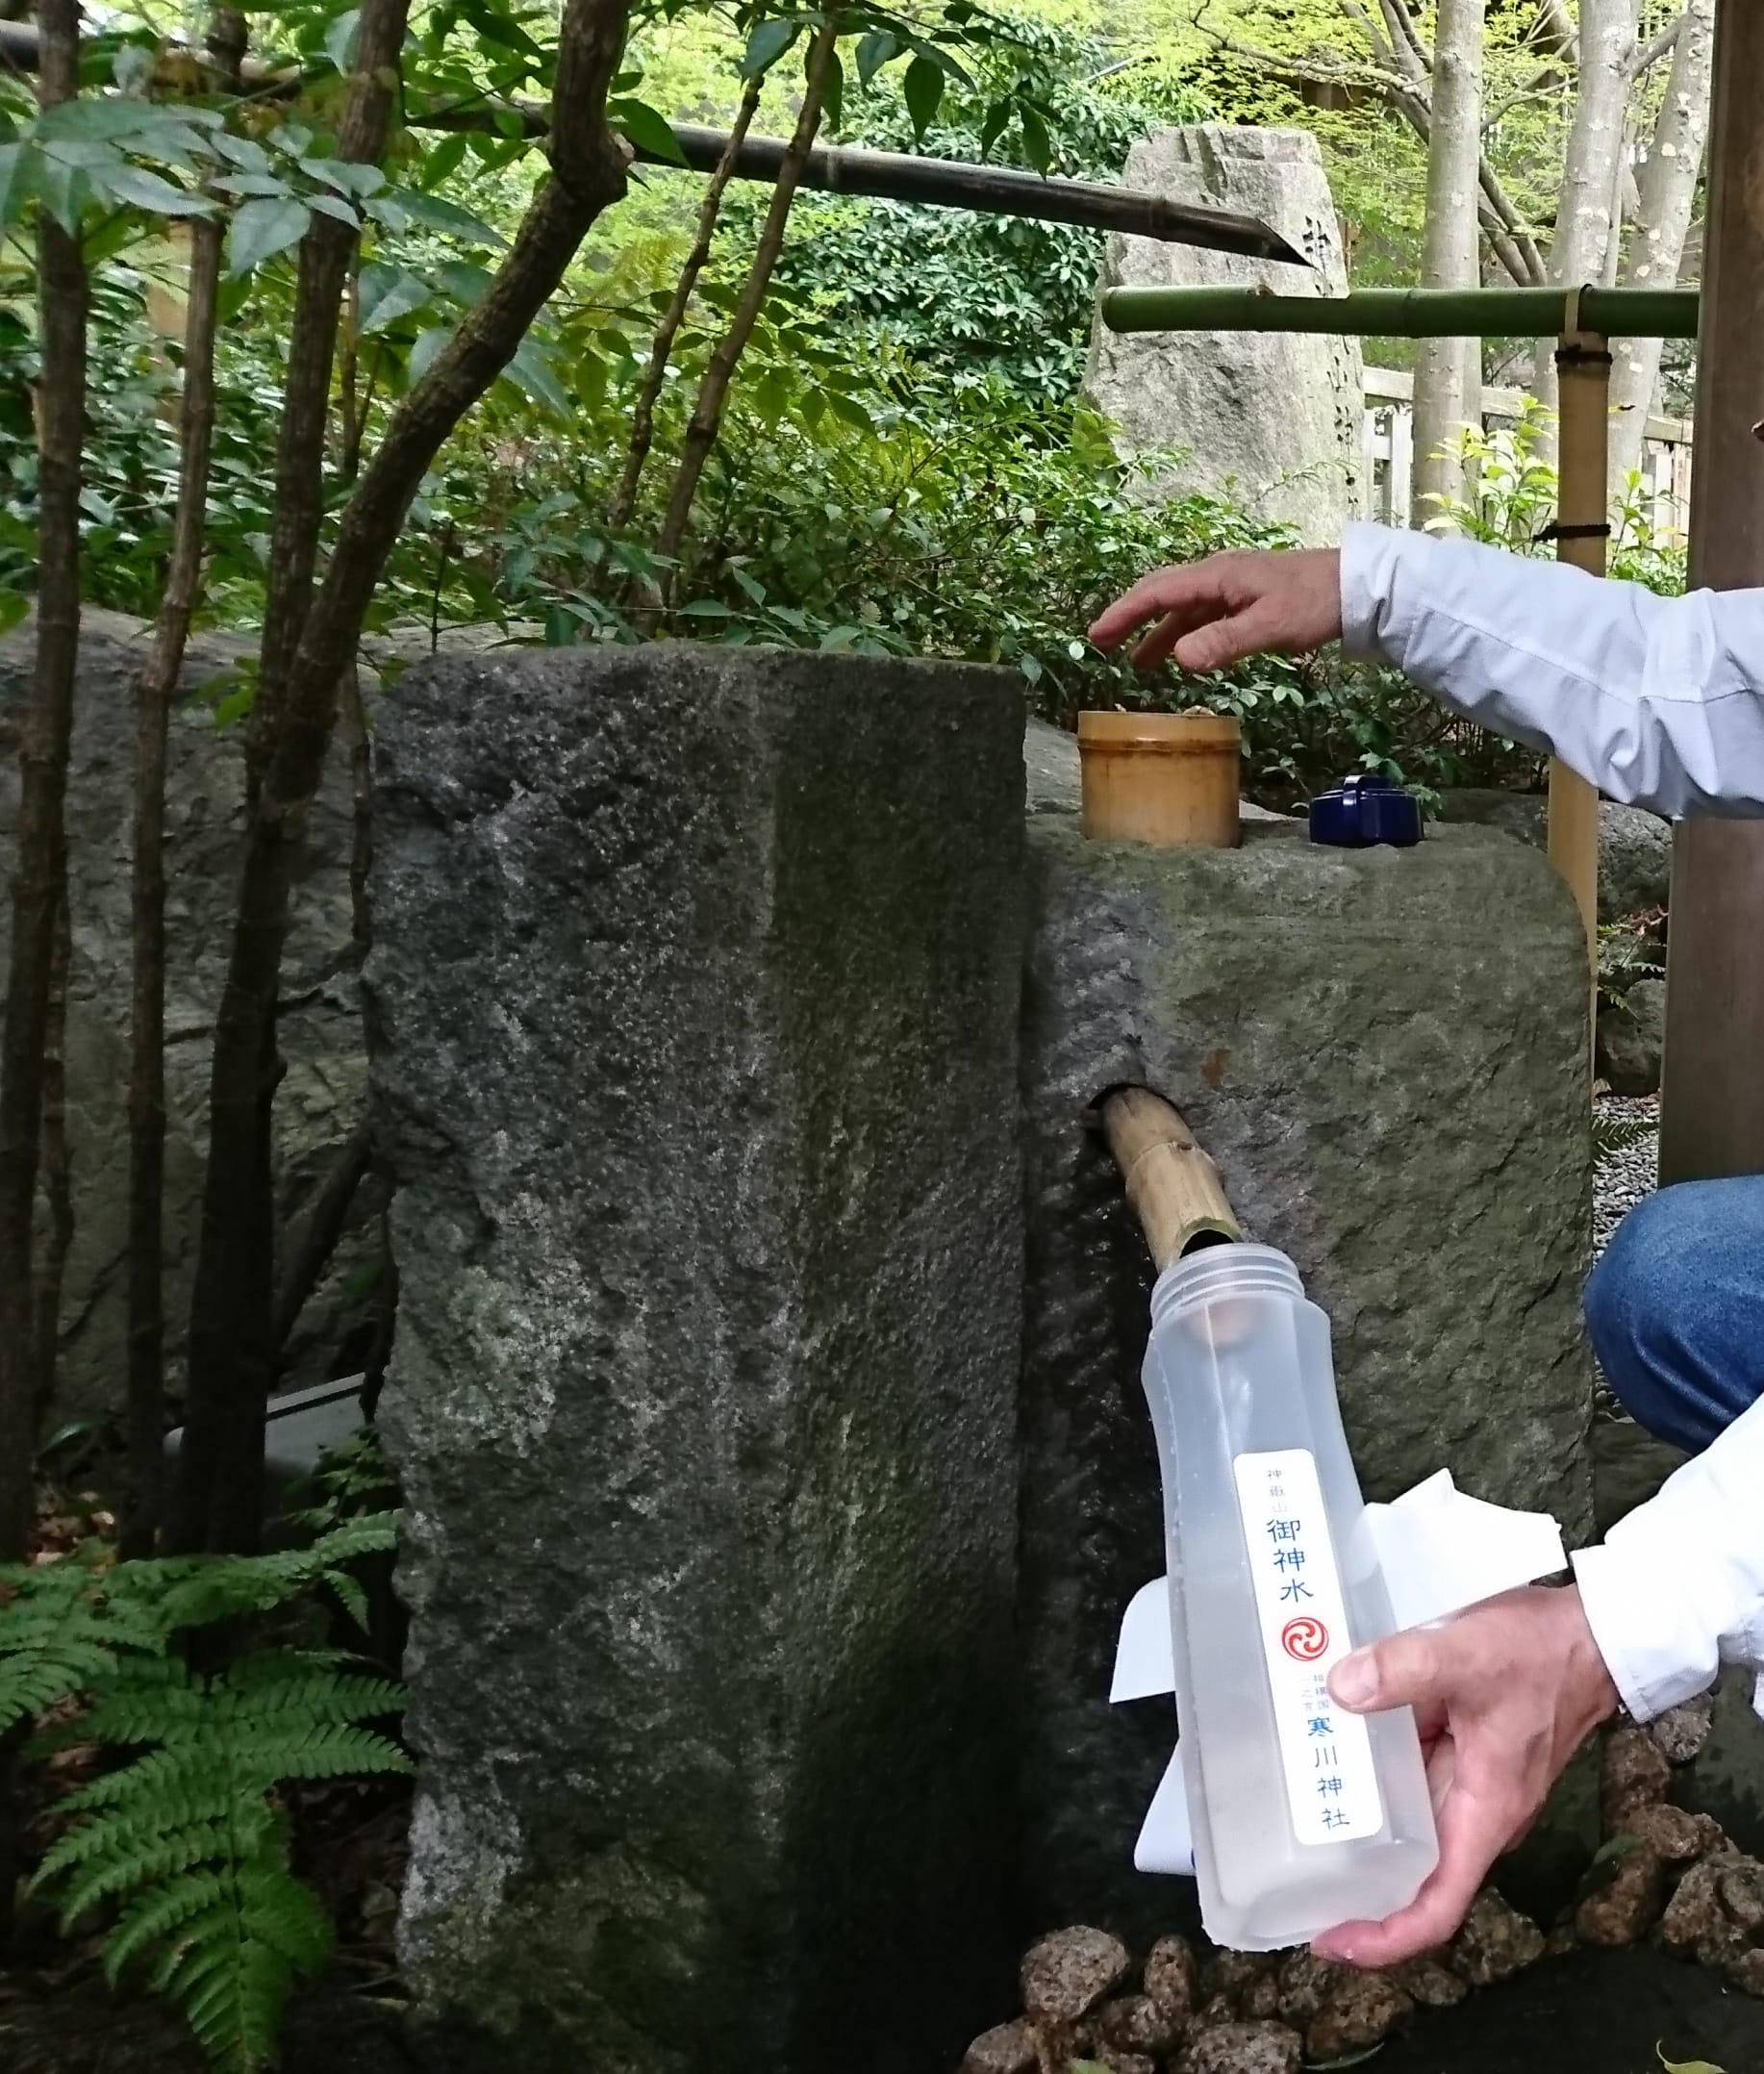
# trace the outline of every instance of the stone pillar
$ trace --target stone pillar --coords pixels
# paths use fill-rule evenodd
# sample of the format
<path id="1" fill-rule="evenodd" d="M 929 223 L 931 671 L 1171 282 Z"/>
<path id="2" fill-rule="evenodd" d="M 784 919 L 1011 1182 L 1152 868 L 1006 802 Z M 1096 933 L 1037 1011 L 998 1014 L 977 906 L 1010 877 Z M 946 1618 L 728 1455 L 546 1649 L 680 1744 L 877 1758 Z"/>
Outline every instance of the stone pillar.
<path id="1" fill-rule="evenodd" d="M 1589 1528 L 1591 1377 L 1577 1305 L 1590 1239 L 1585 948 L 1570 898 L 1541 855 L 1492 830 L 1436 827 L 1417 851 L 1314 848 L 1299 824 L 1247 826 L 1241 850 L 1170 852 L 1085 844 L 1043 777 L 1044 810 L 1030 822 L 1031 939 L 1024 1015 L 1027 1237 L 1021 1575 L 1027 1895 L 1037 1922 L 1087 1920 L 1143 1934 L 1169 1925 L 1193 1899 L 1186 1884 L 1135 1874 L 1133 1841 L 1173 1742 L 1174 1711 L 1164 1702 L 1111 1708 L 1106 1698 L 1121 1610 L 1165 1565 L 1157 1462 L 1138 1373 L 1148 1328 L 1149 1264 L 1104 1148 L 1084 1126 L 1085 1108 L 1111 1083 L 1142 1080 L 1174 1100 L 1219 1164 L 1248 1234 L 1287 1250 L 1331 1319 L 1344 1412 L 1368 1497 L 1389 1498 L 1444 1464 L 1474 1496 L 1555 1511 L 1572 1537 Z"/>
<path id="2" fill-rule="evenodd" d="M 1117 447 L 1126 461 L 1142 463 L 1140 493 L 1161 502 L 1200 491 L 1243 504 L 1256 517 L 1289 523 L 1308 544 L 1334 544 L 1346 520 L 1359 514 L 1363 407 L 1359 341 L 1320 336 L 1206 333 L 1113 334 L 1097 320 L 1085 387 L 1090 400 L 1118 425 Z M 1107 241 L 1099 287 L 1257 286 L 1285 294 L 1343 294 L 1348 286 L 1336 215 L 1316 139 L 1309 132 L 1209 125 L 1160 129 L 1132 146 L 1121 178 L 1124 186 L 1253 215 L 1268 223 L 1309 259 L 1312 269 L 1115 234 Z"/>
<path id="3" fill-rule="evenodd" d="M 897 2074 L 949 2064 L 1008 1990 L 1016 1394 L 1021 1325 L 1017 1047 L 1023 841 L 1021 686 L 997 670 L 676 646 L 435 663 L 405 675 L 380 721 L 370 1022 L 376 1124 L 397 1173 L 398 1343 L 381 1416 L 410 1505 L 400 1577 L 413 1612 L 411 1729 L 422 1760 L 401 1935 L 431 2065 L 536 2074 L 820 2074 L 837 2065 Z"/>

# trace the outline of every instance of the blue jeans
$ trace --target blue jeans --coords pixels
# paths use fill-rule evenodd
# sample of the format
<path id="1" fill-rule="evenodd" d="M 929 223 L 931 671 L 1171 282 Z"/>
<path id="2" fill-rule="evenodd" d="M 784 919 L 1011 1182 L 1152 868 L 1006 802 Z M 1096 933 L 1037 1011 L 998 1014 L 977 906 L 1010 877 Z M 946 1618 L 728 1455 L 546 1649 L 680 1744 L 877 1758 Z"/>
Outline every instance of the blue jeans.
<path id="1" fill-rule="evenodd" d="M 1624 1219 L 1588 1283 L 1585 1303 L 1590 1336 L 1611 1390 L 1636 1422 L 1654 1435 L 1693 1454 L 1704 1449 L 1764 1392 L 1764 1176 L 1676 1185 L 1643 1201 Z"/>

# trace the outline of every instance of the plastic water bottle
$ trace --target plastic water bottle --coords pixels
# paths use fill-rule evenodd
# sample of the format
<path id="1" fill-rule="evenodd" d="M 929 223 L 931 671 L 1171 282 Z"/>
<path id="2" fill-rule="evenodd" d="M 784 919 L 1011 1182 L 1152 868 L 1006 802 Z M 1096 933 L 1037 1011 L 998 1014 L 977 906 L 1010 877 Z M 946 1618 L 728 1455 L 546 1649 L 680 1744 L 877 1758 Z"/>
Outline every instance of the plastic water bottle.
<path id="1" fill-rule="evenodd" d="M 1157 1280 L 1144 1380 L 1158 1441 L 1164 1490 L 1180 1748 L 1204 1923 L 1216 1943 L 1251 1952 L 1298 1944 L 1348 1920 L 1380 1919 L 1412 1901 L 1438 1859 L 1437 1837 L 1415 1722 L 1408 1708 L 1358 1718 L 1329 1699 L 1327 1674 L 1345 1654 L 1392 1632 L 1394 1622 L 1338 1409 L 1326 1316 L 1306 1299 L 1297 1268 L 1278 1251 L 1221 1243 L 1175 1261 Z"/>

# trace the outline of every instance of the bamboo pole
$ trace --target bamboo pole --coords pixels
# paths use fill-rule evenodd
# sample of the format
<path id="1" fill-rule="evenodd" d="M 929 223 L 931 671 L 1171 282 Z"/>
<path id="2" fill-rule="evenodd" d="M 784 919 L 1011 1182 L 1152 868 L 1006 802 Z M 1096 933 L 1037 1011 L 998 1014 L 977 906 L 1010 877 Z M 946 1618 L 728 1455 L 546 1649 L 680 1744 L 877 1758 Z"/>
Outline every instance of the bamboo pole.
<path id="1" fill-rule="evenodd" d="M 1555 357 L 1560 392 L 1557 518 L 1553 529 L 1559 561 L 1600 576 L 1605 573 L 1608 536 L 1609 397 L 1611 356 L 1605 336 L 1586 325 L 1584 314 L 1592 291 L 1571 292 Z M 1597 787 L 1554 758 L 1549 771 L 1548 852 L 1573 892 L 1587 934 L 1589 963 L 1596 973 L 1599 822 Z"/>
<path id="2" fill-rule="evenodd" d="M 1570 291 L 1558 288 L 1442 290 L 1359 289 L 1341 296 L 1278 295 L 1254 288 L 1117 288 L 1102 294 L 1101 316 L 1107 328 L 1119 332 L 1210 330 L 1354 336 L 1547 338 L 1560 336 L 1567 325 Z M 1690 338 L 1697 334 L 1699 298 L 1697 290 L 1586 289 L 1579 291 L 1579 324 L 1603 336 Z"/>
<path id="3" fill-rule="evenodd" d="M 1147 1088 L 1129 1086 L 1113 1090 L 1099 1104 L 1104 1136 L 1123 1178 L 1127 1198 L 1140 1222 L 1159 1273 L 1201 1243 L 1242 1240 L 1243 1233 L 1217 1170 L 1174 1107 Z"/>

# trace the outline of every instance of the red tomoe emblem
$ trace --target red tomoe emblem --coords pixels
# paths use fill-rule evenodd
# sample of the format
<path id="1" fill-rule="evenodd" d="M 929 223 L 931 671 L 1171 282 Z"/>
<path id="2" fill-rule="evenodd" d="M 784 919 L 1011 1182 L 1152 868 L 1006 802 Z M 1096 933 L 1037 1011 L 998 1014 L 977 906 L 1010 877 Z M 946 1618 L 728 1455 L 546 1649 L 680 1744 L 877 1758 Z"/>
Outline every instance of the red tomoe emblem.
<path id="1" fill-rule="evenodd" d="M 1311 1616 L 1301 1616 L 1289 1622 L 1282 1631 L 1281 1639 L 1282 1647 L 1289 1656 L 1302 1662 L 1311 1662 L 1321 1657 L 1327 1648 L 1329 1639 L 1327 1629 L 1322 1622 Z"/>

